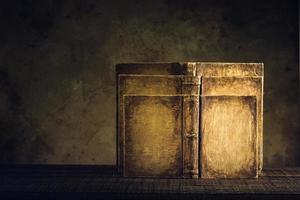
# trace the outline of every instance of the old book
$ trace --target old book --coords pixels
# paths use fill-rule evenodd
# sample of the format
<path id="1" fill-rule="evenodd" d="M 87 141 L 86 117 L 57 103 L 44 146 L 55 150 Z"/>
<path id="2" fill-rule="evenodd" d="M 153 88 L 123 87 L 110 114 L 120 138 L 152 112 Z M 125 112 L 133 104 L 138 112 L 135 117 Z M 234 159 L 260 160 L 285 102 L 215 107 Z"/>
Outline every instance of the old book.
<path id="1" fill-rule="evenodd" d="M 263 76 L 264 74 L 263 67 L 264 67 L 263 63 L 238 63 L 208 62 L 196 62 L 197 72 L 196 74 L 199 76 L 205 76 L 209 77 L 213 76 L 222 77 L 250 77 Z"/>
<path id="2" fill-rule="evenodd" d="M 201 109 L 201 178 L 242 178 L 257 177 L 258 173 L 257 156 L 257 143 L 256 96 L 202 96 Z"/>
<path id="3" fill-rule="evenodd" d="M 129 177 L 198 177 L 198 154 L 199 100 L 200 78 L 192 75 L 160 75 L 120 74 L 118 76 L 118 162 L 119 170 L 124 176 Z"/>
<path id="4" fill-rule="evenodd" d="M 231 86 L 232 81 L 227 82 L 223 87 L 221 85 L 231 78 L 222 80 L 224 81 L 214 81 L 219 84 L 215 86 L 210 84 L 211 87 L 203 85 L 205 89 L 209 88 L 219 95 L 255 95 L 257 98 L 257 104 L 258 136 L 258 142 L 257 146 L 258 152 L 258 166 L 259 174 L 261 174 L 263 167 L 263 85 L 264 67 L 263 63 L 222 63 L 196 62 L 197 70 L 197 75 L 202 77 L 202 80 L 205 81 L 205 77 L 221 77 L 242 78 L 247 78 L 248 80 L 246 84 L 236 81 L 235 87 L 239 87 L 236 91 L 232 85 Z M 217 93 L 220 87 L 222 87 L 221 93 Z M 206 95 L 206 92 L 210 92 L 207 90 L 202 92 L 202 94 Z M 249 80 L 252 78 L 253 81 Z"/>
<path id="5" fill-rule="evenodd" d="M 180 96 L 125 96 L 124 99 L 124 119 L 125 117 L 124 124 L 125 129 L 124 136 L 124 176 L 151 177 L 149 176 L 166 177 L 180 177 L 182 169 L 181 128 L 181 114 L 182 110 L 181 105 L 182 100 Z"/>
<path id="6" fill-rule="evenodd" d="M 186 64 L 186 74 L 183 78 L 182 86 L 183 102 L 182 107 L 183 105 L 183 132 L 182 130 L 183 138 L 183 160 L 184 164 L 183 175 L 186 178 L 198 178 L 199 167 L 198 166 L 199 158 L 198 154 L 199 150 L 198 144 L 199 140 L 199 103 L 200 87 L 199 89 L 200 83 L 200 77 L 196 76 L 196 64 Z"/>
<path id="7" fill-rule="evenodd" d="M 202 77 L 202 93 L 209 96 L 231 95 L 234 96 L 255 96 L 257 100 L 257 106 L 256 110 L 257 114 L 257 124 L 258 128 L 257 133 L 258 131 L 257 142 L 257 150 L 258 154 L 257 156 L 259 173 L 261 173 L 263 161 L 263 104 L 262 100 L 263 90 L 262 92 L 263 84 L 263 80 L 261 76 L 250 76 L 246 77 L 239 76 L 235 77 Z"/>
<path id="8" fill-rule="evenodd" d="M 186 63 L 138 63 L 120 64 L 116 66 L 118 110 L 117 120 L 118 124 L 117 158 L 118 169 L 124 176 L 133 177 L 176 177 L 193 178 L 198 177 L 199 169 L 205 178 L 202 167 L 207 164 L 204 155 L 199 156 L 198 152 L 204 147 L 198 144 L 204 134 L 198 129 L 203 127 L 202 121 L 205 108 L 199 109 L 199 98 L 207 96 L 232 96 L 239 99 L 240 104 L 244 109 L 249 108 L 240 102 L 246 102 L 245 98 L 255 99 L 255 107 L 251 106 L 255 111 L 255 123 L 251 121 L 251 126 L 257 126 L 257 132 L 246 133 L 258 139 L 251 141 L 255 147 L 256 159 L 252 164 L 257 166 L 258 174 L 262 168 L 262 152 L 263 96 L 263 63 L 216 63 L 188 62 Z M 226 177 L 253 177 L 254 168 L 251 164 L 251 172 L 237 174 L 227 173 Z M 223 129 L 228 128 L 223 122 Z M 221 177 L 211 175 L 208 177 Z"/>

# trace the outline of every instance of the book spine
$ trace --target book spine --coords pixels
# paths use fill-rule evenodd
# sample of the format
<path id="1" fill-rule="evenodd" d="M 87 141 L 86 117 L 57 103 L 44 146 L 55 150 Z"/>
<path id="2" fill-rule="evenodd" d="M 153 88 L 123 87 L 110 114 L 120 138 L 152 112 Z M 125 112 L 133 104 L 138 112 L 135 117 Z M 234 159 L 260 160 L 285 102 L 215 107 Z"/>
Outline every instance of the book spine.
<path id="1" fill-rule="evenodd" d="M 186 73 L 183 79 L 182 87 L 183 101 L 183 118 L 182 116 L 183 122 L 183 178 L 199 178 L 199 173 L 198 154 L 199 150 L 198 146 L 199 140 L 199 99 L 200 81 L 200 77 L 196 76 L 196 67 L 194 63 L 188 63 L 186 66 Z"/>

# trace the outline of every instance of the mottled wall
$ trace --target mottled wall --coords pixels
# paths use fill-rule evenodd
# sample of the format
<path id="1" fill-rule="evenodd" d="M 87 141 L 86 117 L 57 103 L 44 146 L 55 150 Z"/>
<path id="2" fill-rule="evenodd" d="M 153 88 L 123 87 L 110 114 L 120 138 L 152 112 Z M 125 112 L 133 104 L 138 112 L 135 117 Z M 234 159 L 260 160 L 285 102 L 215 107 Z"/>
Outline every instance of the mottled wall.
<path id="1" fill-rule="evenodd" d="M 114 72 L 114 64 L 122 62 L 208 61 L 265 62 L 264 143 L 265 167 L 300 166 L 300 141 L 298 107 L 298 8 L 297 1 L 200 1 L 192 0 L 120 1 L 112 0 L 106 1 L 92 0 L 72 1 L 37 0 L 35 1 L 2 1 L 0 10 L 0 163 L 71 164 L 114 164 L 116 157 L 115 149 L 116 105 L 116 98 Z"/>

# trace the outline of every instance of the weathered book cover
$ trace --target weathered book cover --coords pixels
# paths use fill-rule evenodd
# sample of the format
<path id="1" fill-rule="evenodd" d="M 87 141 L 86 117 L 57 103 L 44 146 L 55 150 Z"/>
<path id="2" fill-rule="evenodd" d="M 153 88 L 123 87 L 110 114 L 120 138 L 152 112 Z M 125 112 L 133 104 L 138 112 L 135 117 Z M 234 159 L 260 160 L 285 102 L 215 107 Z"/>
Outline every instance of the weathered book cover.
<path id="1" fill-rule="evenodd" d="M 258 150 L 258 164 L 259 174 L 261 174 L 263 167 L 263 101 L 264 63 L 229 63 L 203 62 L 196 62 L 197 70 L 197 75 L 202 77 L 202 88 L 201 95 L 210 95 L 210 92 L 220 95 L 253 95 L 257 97 L 257 106 L 258 140 L 257 148 Z M 223 77 L 225 79 L 217 79 Z M 244 81 L 239 80 L 245 78 Z M 205 84 L 206 81 L 209 84 Z"/>
<path id="2" fill-rule="evenodd" d="M 201 178 L 244 178 L 257 177 L 258 173 L 257 156 L 257 143 L 256 96 L 202 96 L 201 109 Z"/>
<path id="3" fill-rule="evenodd" d="M 182 168 L 181 129 L 181 102 L 182 100 L 180 96 L 125 96 L 124 113 L 125 140 L 124 143 L 124 176 L 129 177 L 180 177 L 182 173 Z"/>
<path id="4" fill-rule="evenodd" d="M 198 178 L 198 164 L 199 106 L 199 100 L 200 78 L 195 75 L 196 66 L 190 67 L 173 64 L 153 64 L 154 71 L 161 74 L 156 74 L 148 68 L 143 67 L 139 68 L 134 64 L 132 69 L 127 69 L 130 74 L 126 74 L 126 70 L 123 65 L 117 69 L 118 87 L 118 167 L 120 172 L 127 177 L 175 177 Z M 180 66 L 182 75 L 172 75 L 179 73 L 178 67 Z M 138 72 L 145 73 L 140 75 Z"/>
<path id="5" fill-rule="evenodd" d="M 182 141 L 181 137 L 182 115 L 181 76 L 169 76 L 129 75 L 119 75 L 119 88 L 118 103 L 119 107 L 118 122 L 118 152 L 119 158 L 118 162 L 119 170 L 126 177 L 182 177 Z"/>
<path id="6" fill-rule="evenodd" d="M 207 111 L 205 107 L 199 108 L 199 100 L 200 96 L 234 96 L 228 99 L 224 97 L 224 103 L 237 97 L 240 106 L 245 109 L 251 107 L 255 112 L 255 118 L 247 125 L 251 126 L 257 125 L 257 132 L 252 134 L 257 134 L 255 143 L 256 161 L 251 162 L 251 173 L 248 171 L 244 172 L 240 171 L 240 175 L 229 173 L 225 175 L 212 175 L 208 177 L 255 177 L 255 164 L 259 174 L 262 169 L 263 149 L 262 145 L 263 131 L 263 63 L 216 63 L 189 62 L 185 63 L 140 63 L 120 64 L 116 66 L 118 111 L 117 162 L 119 172 L 128 177 L 177 177 L 194 178 L 199 176 L 199 169 L 203 177 L 207 176 L 202 171 L 206 161 L 202 151 L 200 156 L 198 155 L 199 149 L 202 150 L 203 144 L 199 145 L 199 141 L 206 136 L 199 129 L 203 129 L 203 117 Z M 223 108 L 220 104 L 214 104 L 214 107 Z M 215 138 L 218 143 L 222 138 L 221 136 Z M 257 107 L 253 107 L 253 98 Z M 224 122 L 223 129 L 228 128 Z M 241 117 L 241 124 L 245 122 Z M 242 96 L 252 96 L 246 98 Z M 202 99 L 204 105 L 206 101 Z"/>
<path id="7" fill-rule="evenodd" d="M 259 174 L 262 170 L 263 154 L 263 106 L 262 97 L 263 93 L 262 88 L 263 81 L 262 77 L 256 76 L 258 77 L 202 77 L 202 93 L 209 96 L 229 95 L 236 96 L 255 96 L 257 100 L 257 106 L 256 110 L 257 114 L 257 124 L 258 128 L 257 137 L 258 164 Z"/>
<path id="8" fill-rule="evenodd" d="M 264 69 L 263 63 L 233 63 L 213 62 L 196 62 L 197 70 L 197 75 L 200 76 L 205 76 L 209 77 L 213 76 L 222 77 L 235 77 L 239 76 L 246 77 L 260 76 L 264 76 L 264 72 L 263 67 Z"/>

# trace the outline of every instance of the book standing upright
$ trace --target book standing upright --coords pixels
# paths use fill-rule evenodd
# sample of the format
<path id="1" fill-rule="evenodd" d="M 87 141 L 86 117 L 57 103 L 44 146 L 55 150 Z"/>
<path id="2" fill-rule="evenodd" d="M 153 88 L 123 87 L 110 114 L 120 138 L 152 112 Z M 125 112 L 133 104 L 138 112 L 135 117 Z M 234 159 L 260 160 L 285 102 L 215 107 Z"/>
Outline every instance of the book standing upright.
<path id="1" fill-rule="evenodd" d="M 188 62 L 186 63 L 156 63 L 120 64 L 116 66 L 118 113 L 118 139 L 117 144 L 118 162 L 118 171 L 126 177 L 137 177 L 218 178 L 251 177 L 257 177 L 262 168 L 262 124 L 263 64 L 259 63 L 202 63 Z"/>

